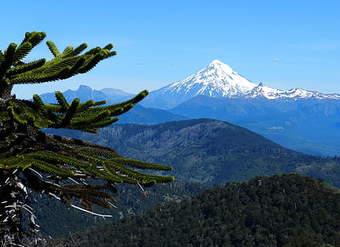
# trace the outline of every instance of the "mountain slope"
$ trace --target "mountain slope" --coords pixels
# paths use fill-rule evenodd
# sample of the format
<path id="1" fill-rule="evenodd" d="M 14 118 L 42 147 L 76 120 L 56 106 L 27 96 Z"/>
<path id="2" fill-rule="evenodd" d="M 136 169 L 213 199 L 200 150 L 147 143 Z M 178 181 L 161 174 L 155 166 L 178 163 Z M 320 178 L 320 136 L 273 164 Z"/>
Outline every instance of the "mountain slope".
<path id="1" fill-rule="evenodd" d="M 217 60 L 213 60 L 207 67 L 181 81 L 172 84 L 160 90 L 164 94 L 183 95 L 187 95 L 191 97 L 199 95 L 204 95 L 214 97 L 227 97 L 240 96 L 244 94 L 248 94 L 256 85 L 240 75 L 236 72 L 229 66 Z"/>
<path id="2" fill-rule="evenodd" d="M 72 101 L 75 98 L 79 98 L 83 101 L 86 101 L 92 99 L 96 101 L 99 101 L 106 100 L 108 104 L 108 102 L 116 102 L 114 103 L 128 99 L 130 95 L 118 94 L 114 95 L 111 93 L 110 95 L 104 93 L 105 91 L 96 90 L 84 85 L 80 85 L 78 89 L 76 90 L 68 90 L 64 92 L 63 93 L 65 97 L 68 102 Z M 39 96 L 44 100 L 44 102 L 52 103 L 56 103 L 57 102 L 54 93 L 46 93 Z M 132 94 L 131 97 L 133 97 Z"/>
<path id="3" fill-rule="evenodd" d="M 274 99 L 285 99 L 294 100 L 310 98 L 317 99 L 340 99 L 340 95 L 336 94 L 324 94 L 314 91 L 310 91 L 296 88 L 288 90 L 284 90 L 276 89 L 265 86 L 261 83 L 254 83 L 245 78 L 235 71 L 229 66 L 217 60 L 213 60 L 208 66 L 189 76 L 183 80 L 172 83 L 160 89 L 153 91 L 150 96 L 142 103 L 146 106 L 157 107 L 164 109 L 170 109 L 196 96 L 200 95 L 212 97 L 235 98 L 262 98 L 271 100 Z"/>
<path id="4" fill-rule="evenodd" d="M 112 225 L 103 226 L 73 238 L 75 245 L 70 241 L 68 246 L 117 246 L 138 246 L 142 247 L 165 246 L 192 246 L 271 247 L 308 246 L 312 247 L 321 246 L 340 246 L 340 195 L 339 191 L 324 184 L 317 180 L 302 176 L 290 174 L 268 177 L 257 177 L 243 183 L 229 184 L 211 189 L 191 199 L 187 199 L 179 203 L 174 202 L 154 209 L 142 215 L 125 219 Z"/>
<path id="5" fill-rule="evenodd" d="M 196 118 L 212 118 L 230 122 L 252 130 L 286 147 L 311 154 L 318 155 L 334 156 L 340 154 L 340 99 L 310 97 L 304 98 L 288 98 L 268 99 L 264 97 L 255 97 L 251 98 L 243 97 L 236 97 L 232 98 L 224 97 L 214 97 L 199 95 L 189 99 L 170 110 L 166 110 L 158 109 L 168 104 L 178 104 L 176 96 L 165 96 L 154 98 L 152 93 L 148 97 L 126 114 L 122 115 L 119 123 L 133 123 L 152 124 Z M 110 105 L 130 98 L 129 94 L 115 89 L 110 89 L 94 90 L 89 87 L 81 85 L 77 91 L 67 90 L 64 94 L 69 102 L 77 96 L 82 101 L 91 99 L 100 100 L 106 100 Z M 50 93 L 41 95 L 45 102 L 52 103 L 56 102 L 54 94 Z M 143 107 L 144 102 L 151 102 L 152 100 L 157 108 L 149 108 Z M 256 85 L 248 81 L 245 85 Z M 255 87 L 252 91 L 259 87 Z"/>
<path id="6" fill-rule="evenodd" d="M 208 66 L 184 79 L 152 92 L 141 104 L 150 107 L 157 107 L 188 118 L 212 118 L 233 123 L 252 130 L 286 147 L 311 154 L 333 156 L 340 154 L 340 94 L 328 94 L 296 88 L 288 90 L 275 89 L 265 86 L 261 83 L 254 83 L 243 77 L 229 66 L 214 59 Z"/>
<path id="7" fill-rule="evenodd" d="M 113 97 L 133 97 L 134 95 L 130 93 L 125 92 L 119 89 L 108 88 L 104 88 L 104 89 L 99 90 L 105 94 L 105 95 Z"/>
<path id="8" fill-rule="evenodd" d="M 91 87 L 84 85 L 80 85 L 78 89 L 76 90 L 67 90 L 63 92 L 64 95 L 67 101 L 71 101 L 75 98 L 79 98 L 83 101 L 91 100 L 100 101 L 105 100 L 107 104 L 112 104 L 127 100 L 135 96 L 134 94 L 131 94 L 123 91 L 119 89 L 107 88 L 102 89 L 100 90 L 92 89 Z M 55 103 L 57 102 L 54 93 L 46 93 L 39 96 L 45 101 L 49 103 Z"/>
<path id="9" fill-rule="evenodd" d="M 209 184 L 216 184 L 233 181 L 243 181 L 257 175 L 268 175 L 292 172 L 309 173 L 330 183 L 340 187 L 340 163 L 338 159 L 324 158 L 307 155 L 284 148 L 255 133 L 243 128 L 224 122 L 208 119 L 189 120 L 172 122 L 154 125 L 114 124 L 109 127 L 103 128 L 98 135 L 62 130 L 46 130 L 46 132 L 76 138 L 111 147 L 124 156 L 152 162 L 170 165 L 174 168 L 171 174 L 180 180 L 198 182 Z"/>
<path id="10" fill-rule="evenodd" d="M 256 132 L 284 146 L 292 149 L 314 154 L 319 154 L 332 156 L 340 154 L 340 134 L 339 130 L 340 116 L 340 100 L 332 99 L 302 99 L 295 101 L 278 99 L 272 100 L 268 100 L 259 98 L 247 99 L 238 98 L 233 99 L 225 98 L 216 98 L 204 96 L 196 96 L 171 110 L 172 113 L 182 115 L 191 118 L 200 118 L 205 117 L 231 122 Z"/>
<path id="11" fill-rule="evenodd" d="M 140 105 L 136 105 L 130 110 L 128 112 L 121 116 L 120 117 L 119 124 L 126 123 L 151 124 L 155 124 L 167 122 L 172 121 L 174 121 L 185 120 L 189 118 L 176 114 L 175 114 L 165 110 L 154 108 L 147 108 Z"/>

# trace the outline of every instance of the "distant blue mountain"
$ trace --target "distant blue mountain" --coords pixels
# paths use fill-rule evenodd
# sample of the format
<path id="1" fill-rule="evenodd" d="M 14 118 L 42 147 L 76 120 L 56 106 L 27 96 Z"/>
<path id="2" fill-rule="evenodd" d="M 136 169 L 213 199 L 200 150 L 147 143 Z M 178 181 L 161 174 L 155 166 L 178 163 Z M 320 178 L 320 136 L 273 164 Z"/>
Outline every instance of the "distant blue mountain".
<path id="1" fill-rule="evenodd" d="M 137 104 L 136 106 L 126 113 L 120 116 L 119 115 L 120 120 L 119 123 L 135 123 L 150 124 L 154 124 L 172 121 L 183 120 L 188 118 L 163 110 L 154 108 L 147 108 Z M 108 88 L 100 90 L 96 90 L 84 85 L 80 85 L 80 87 L 76 90 L 68 90 L 63 93 L 67 101 L 70 102 L 75 98 L 79 98 L 83 102 L 92 99 L 96 101 L 100 101 L 105 100 L 106 104 L 112 104 L 119 103 L 135 96 L 118 89 L 112 89 Z M 55 93 L 48 93 L 40 95 L 45 103 L 56 103 Z"/>
<path id="2" fill-rule="evenodd" d="M 136 105 L 136 106 L 126 113 L 118 117 L 120 118 L 120 119 L 118 123 L 122 124 L 123 123 L 154 124 L 163 123 L 172 121 L 176 121 L 189 119 L 190 118 L 175 114 L 165 110 L 153 108 L 147 108 L 140 105 Z"/>
<path id="3" fill-rule="evenodd" d="M 83 101 L 86 101 L 92 99 L 96 101 L 99 101 L 106 100 L 108 104 L 116 103 L 122 101 L 126 100 L 134 96 L 133 94 L 130 94 L 118 89 L 107 89 L 97 90 L 81 84 L 77 90 L 68 90 L 64 92 L 63 93 L 67 101 L 71 101 L 75 98 L 79 98 Z M 53 103 L 57 103 L 54 93 L 46 93 L 39 96 L 46 102 Z"/>
<path id="4" fill-rule="evenodd" d="M 340 156 L 340 101 L 336 95 L 330 96 L 321 96 L 316 93 L 312 96 L 300 90 L 301 97 L 281 97 L 270 99 L 263 97 L 250 97 L 238 96 L 228 97 L 203 95 L 191 96 L 183 102 L 183 94 L 178 99 L 175 94 L 176 90 L 172 90 L 170 94 L 163 93 L 157 99 L 152 93 L 130 111 L 122 115 L 119 123 L 131 123 L 152 124 L 196 118 L 210 118 L 230 122 L 252 130 L 288 148 L 315 155 Z M 78 90 L 67 90 L 64 94 L 68 102 L 77 97 L 84 101 L 91 99 L 98 100 L 106 100 L 108 104 L 118 103 L 133 97 L 134 95 L 115 89 L 109 89 L 95 90 L 89 87 L 81 85 Z M 54 93 L 41 95 L 45 102 L 56 103 Z M 210 68 L 209 74 L 219 74 L 218 70 L 213 73 Z M 171 109 L 163 110 L 170 105 L 175 106 Z M 147 104 L 142 104 L 150 98 Z M 301 95 L 308 95 L 304 98 Z"/>
<path id="5" fill-rule="evenodd" d="M 205 96 L 197 96 L 169 110 L 173 113 L 192 118 L 212 118 L 230 122 L 252 130 L 286 147 L 306 153 L 331 156 L 340 155 L 340 100 L 334 99 L 312 99 L 310 98 L 297 100 L 285 99 L 268 100 L 261 98 L 255 99 L 233 98 L 217 98 Z"/>
<path id="6" fill-rule="evenodd" d="M 340 155 L 340 94 L 328 94 L 296 88 L 288 90 L 275 89 L 265 86 L 261 83 L 255 83 L 248 80 L 235 71 L 229 66 L 215 59 L 206 67 L 182 80 L 177 81 L 150 93 L 149 97 L 141 104 L 145 106 L 161 108 L 189 118 L 211 118 L 230 122 L 252 130 L 286 147 L 311 154 L 324 155 Z"/>

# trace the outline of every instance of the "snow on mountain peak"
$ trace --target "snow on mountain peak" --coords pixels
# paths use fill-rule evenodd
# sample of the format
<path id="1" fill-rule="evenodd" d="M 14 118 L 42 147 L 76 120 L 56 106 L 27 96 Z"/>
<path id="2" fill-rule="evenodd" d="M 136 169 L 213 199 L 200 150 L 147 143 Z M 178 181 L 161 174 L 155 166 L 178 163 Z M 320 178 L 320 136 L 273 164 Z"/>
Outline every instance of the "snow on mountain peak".
<path id="1" fill-rule="evenodd" d="M 184 80 L 176 82 L 165 87 L 160 90 L 164 93 L 168 93 L 176 95 L 191 95 L 189 96 L 203 95 L 217 97 L 228 97 L 239 96 L 248 92 L 256 86 L 256 85 L 240 75 L 236 72 L 229 66 L 223 63 L 218 60 L 213 60 L 208 66 L 200 70 L 196 73 L 187 77 Z"/>
<path id="2" fill-rule="evenodd" d="M 216 59 L 215 59 L 208 65 L 227 65 L 222 62 Z"/>
<path id="3" fill-rule="evenodd" d="M 216 59 L 212 61 L 212 62 L 206 67 L 210 69 L 221 70 L 225 72 L 225 73 L 232 74 L 234 72 L 232 68 L 228 65 L 223 63 L 220 61 Z"/>
<path id="4" fill-rule="evenodd" d="M 300 89 L 281 90 L 268 87 L 263 85 L 262 83 L 256 84 L 248 80 L 236 72 L 228 65 L 216 59 L 215 59 L 204 68 L 200 70 L 196 73 L 189 76 L 183 80 L 173 83 L 158 90 L 154 91 L 155 95 L 179 96 L 183 98 L 190 98 L 198 95 L 202 95 L 214 97 L 222 97 L 235 98 L 239 97 L 252 98 L 260 97 L 269 99 L 286 98 L 320 98 L 335 98 L 340 99 L 340 95 L 334 94 L 324 94 L 317 92 Z"/>

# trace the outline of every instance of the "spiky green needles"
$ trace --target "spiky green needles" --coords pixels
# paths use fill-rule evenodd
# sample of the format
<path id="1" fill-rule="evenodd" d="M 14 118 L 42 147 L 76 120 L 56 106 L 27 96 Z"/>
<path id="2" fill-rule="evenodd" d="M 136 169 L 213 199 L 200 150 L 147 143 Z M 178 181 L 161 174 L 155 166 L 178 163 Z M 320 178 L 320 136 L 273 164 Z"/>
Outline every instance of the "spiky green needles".
<path id="1" fill-rule="evenodd" d="M 110 51 L 113 47 L 110 43 L 103 48 L 97 47 L 81 54 L 87 47 L 87 44 L 84 43 L 75 48 L 68 46 L 61 53 L 52 41 L 46 42 L 49 49 L 54 56 L 54 58 L 48 61 L 41 59 L 27 63 L 23 62 L 22 59 L 26 57 L 32 49 L 42 41 L 47 35 L 43 32 L 27 32 L 24 39 L 19 46 L 12 42 L 4 52 L 0 51 L 0 98 L 6 99 L 10 97 L 10 92 L 14 84 L 19 84 L 40 83 L 58 80 L 66 79 L 80 73 L 85 73 L 89 71 L 94 67 L 102 60 L 110 57 L 116 55 L 116 51 Z"/>
<path id="2" fill-rule="evenodd" d="M 42 32 L 28 32 L 20 44 L 11 43 L 4 52 L 0 51 L 0 174 L 12 174 L 4 171 L 19 171 L 23 177 L 22 183 L 31 189 L 60 196 L 63 201 L 69 203 L 72 198 L 78 198 L 83 206 L 91 210 L 91 203 L 106 207 L 111 207 L 106 200 L 113 198 L 110 194 L 101 190 L 113 189 L 115 183 L 131 183 L 143 185 L 173 181 L 173 177 L 162 176 L 142 173 L 139 169 L 170 170 L 170 167 L 130 159 L 119 156 L 114 150 L 78 140 L 46 134 L 38 130 L 44 128 L 62 128 L 79 130 L 98 134 L 98 129 L 109 125 L 118 120 L 117 116 L 126 112 L 147 95 L 148 91 L 143 91 L 133 98 L 119 104 L 104 106 L 105 101 L 97 102 L 91 100 L 81 103 L 78 97 L 69 103 L 60 91 L 55 93 L 57 104 L 45 104 L 37 94 L 33 95 L 33 101 L 19 100 L 10 94 L 14 84 L 31 84 L 66 79 L 80 73 L 86 73 L 102 60 L 117 54 L 110 50 L 114 47 L 110 44 L 102 48 L 97 47 L 84 52 L 87 47 L 85 43 L 75 48 L 68 46 L 61 53 L 52 41 L 46 41 L 47 45 L 54 58 L 48 61 L 44 59 L 28 62 L 23 60 L 30 52 L 36 46 L 45 38 L 46 34 Z M 87 179 L 96 179 L 102 182 L 102 185 L 91 185 L 86 183 Z"/>

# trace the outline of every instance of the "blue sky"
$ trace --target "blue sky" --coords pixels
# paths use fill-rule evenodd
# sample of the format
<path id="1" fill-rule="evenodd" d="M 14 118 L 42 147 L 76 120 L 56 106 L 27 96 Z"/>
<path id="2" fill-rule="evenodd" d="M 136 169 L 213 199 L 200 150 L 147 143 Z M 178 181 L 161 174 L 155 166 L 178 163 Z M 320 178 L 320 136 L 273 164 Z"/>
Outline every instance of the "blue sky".
<path id="1" fill-rule="evenodd" d="M 113 43 L 118 55 L 103 62 L 90 72 L 64 81 L 34 85 L 15 86 L 14 93 L 21 98 L 29 98 L 34 93 L 52 92 L 57 90 L 76 89 L 81 83 L 97 89 L 109 87 L 122 89 L 133 93 L 146 89 L 152 91 L 175 81 L 180 80 L 202 68 L 214 59 L 218 59 L 229 65 L 248 79 L 274 88 L 287 89 L 297 87 L 329 93 L 340 93 L 340 0 L 302 0 L 298 1 L 246 0 L 231 1 L 208 0 L 145 0 L 125 1 L 103 0 L 99 1 L 87 0 L 62 0 L 54 1 L 50 0 L 18 1 L 2 1 L 0 49 L 5 49 L 10 42 L 20 43 L 26 31 L 43 31 L 47 33 L 46 40 L 53 40 L 61 50 L 70 45 L 76 46 L 85 41 L 91 47 Z M 30 58 L 51 57 L 44 42 L 34 49 Z"/>

